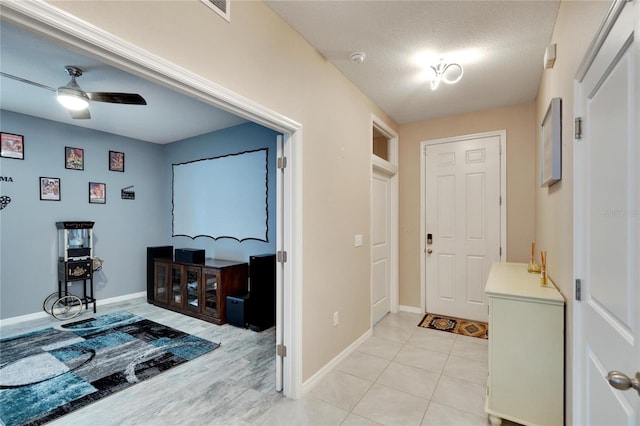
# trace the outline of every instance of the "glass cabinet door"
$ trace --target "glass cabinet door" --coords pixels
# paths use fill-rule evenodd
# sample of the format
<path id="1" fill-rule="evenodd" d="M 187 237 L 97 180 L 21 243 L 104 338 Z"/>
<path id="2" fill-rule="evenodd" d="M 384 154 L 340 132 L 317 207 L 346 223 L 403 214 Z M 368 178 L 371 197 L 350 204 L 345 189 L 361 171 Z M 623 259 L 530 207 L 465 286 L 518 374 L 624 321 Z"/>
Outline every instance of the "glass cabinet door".
<path id="1" fill-rule="evenodd" d="M 198 312 L 200 311 L 199 305 L 200 285 L 200 268 L 189 267 L 185 267 L 184 275 L 186 282 L 185 286 L 186 302 L 185 307 L 191 310 Z"/>
<path id="2" fill-rule="evenodd" d="M 183 306 L 182 293 L 181 283 L 182 279 L 182 266 L 178 265 L 172 265 L 170 268 L 170 298 L 169 302 L 174 305 L 182 307 Z"/>
<path id="3" fill-rule="evenodd" d="M 155 289 L 154 300 L 163 303 L 167 303 L 168 287 L 168 264 L 165 263 L 155 262 Z"/>
<path id="4" fill-rule="evenodd" d="M 219 278 L 217 270 L 203 268 L 204 280 L 204 313 L 209 315 L 218 316 L 218 284 Z"/>

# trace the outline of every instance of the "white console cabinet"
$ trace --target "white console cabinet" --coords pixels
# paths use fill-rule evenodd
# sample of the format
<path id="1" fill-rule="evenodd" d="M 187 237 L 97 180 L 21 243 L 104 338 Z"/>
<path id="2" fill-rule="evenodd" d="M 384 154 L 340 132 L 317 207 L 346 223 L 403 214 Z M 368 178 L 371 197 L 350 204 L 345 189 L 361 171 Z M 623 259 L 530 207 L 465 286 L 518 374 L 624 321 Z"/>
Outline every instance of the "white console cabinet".
<path id="1" fill-rule="evenodd" d="M 493 263 L 485 290 L 489 303 L 489 376 L 485 409 L 493 425 L 498 425 L 505 419 L 526 425 L 563 425 L 564 412 L 564 298 L 549 279 L 547 287 L 541 286 L 539 274 L 529 274 L 525 263 Z"/>

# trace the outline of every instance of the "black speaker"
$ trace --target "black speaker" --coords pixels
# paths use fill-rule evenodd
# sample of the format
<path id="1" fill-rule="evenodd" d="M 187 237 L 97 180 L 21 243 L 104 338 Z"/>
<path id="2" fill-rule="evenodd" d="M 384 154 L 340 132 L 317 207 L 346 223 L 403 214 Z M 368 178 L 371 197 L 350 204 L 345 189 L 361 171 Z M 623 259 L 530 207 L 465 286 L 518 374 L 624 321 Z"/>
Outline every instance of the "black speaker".
<path id="1" fill-rule="evenodd" d="M 231 325 L 246 328 L 247 326 L 247 310 L 249 297 L 249 293 L 244 295 L 228 295 L 226 298 L 226 321 Z"/>
<path id="2" fill-rule="evenodd" d="M 176 248 L 175 251 L 175 262 L 189 263 L 196 264 L 205 264 L 205 250 L 201 249 L 197 249 L 185 248 L 180 249 Z"/>
<path id="3" fill-rule="evenodd" d="M 265 254 L 250 256 L 249 261 L 249 276 L 250 296 L 249 307 L 247 311 L 247 321 L 251 329 L 255 331 L 262 331 L 275 325 L 276 301 L 276 254 Z"/>
<path id="4" fill-rule="evenodd" d="M 150 304 L 154 298 L 154 258 L 164 258 L 173 259 L 173 246 L 158 246 L 156 247 L 147 247 L 147 300 Z"/>

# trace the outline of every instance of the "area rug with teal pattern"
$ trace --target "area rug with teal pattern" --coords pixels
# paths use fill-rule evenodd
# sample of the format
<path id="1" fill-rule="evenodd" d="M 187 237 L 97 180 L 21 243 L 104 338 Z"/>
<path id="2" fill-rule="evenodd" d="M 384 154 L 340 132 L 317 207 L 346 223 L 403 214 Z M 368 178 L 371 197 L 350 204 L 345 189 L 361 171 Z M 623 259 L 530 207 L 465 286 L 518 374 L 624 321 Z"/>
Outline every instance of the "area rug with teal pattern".
<path id="1" fill-rule="evenodd" d="M 417 326 L 468 336 L 486 339 L 488 338 L 488 324 L 483 322 L 469 320 L 427 313 Z"/>
<path id="2" fill-rule="evenodd" d="M 186 362 L 218 348 L 218 344 L 151 321 L 124 311 L 120 311 L 63 325 L 0 339 L 0 421 L 6 426 L 23 425 L 40 425 Z"/>

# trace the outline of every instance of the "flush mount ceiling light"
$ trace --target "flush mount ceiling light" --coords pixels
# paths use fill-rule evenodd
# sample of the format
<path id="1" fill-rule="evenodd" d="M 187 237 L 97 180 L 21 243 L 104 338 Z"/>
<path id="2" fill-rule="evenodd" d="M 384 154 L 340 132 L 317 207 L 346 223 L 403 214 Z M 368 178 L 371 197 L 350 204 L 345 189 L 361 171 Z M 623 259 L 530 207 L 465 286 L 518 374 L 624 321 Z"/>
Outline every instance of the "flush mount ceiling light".
<path id="1" fill-rule="evenodd" d="M 89 96 L 83 91 L 82 91 L 76 81 L 76 77 L 82 76 L 82 72 L 80 69 L 73 67 L 65 67 L 66 71 L 70 75 L 71 79 L 67 85 L 57 88 L 57 101 L 66 108 L 73 111 L 80 111 L 88 108 L 89 104 Z"/>
<path id="2" fill-rule="evenodd" d="M 433 66 L 432 64 L 431 68 L 435 75 L 431 82 L 431 89 L 436 90 L 439 86 L 441 81 L 448 84 L 454 84 L 460 81 L 463 75 L 463 69 L 461 65 L 456 63 L 446 63 L 442 58 L 437 66 Z"/>

